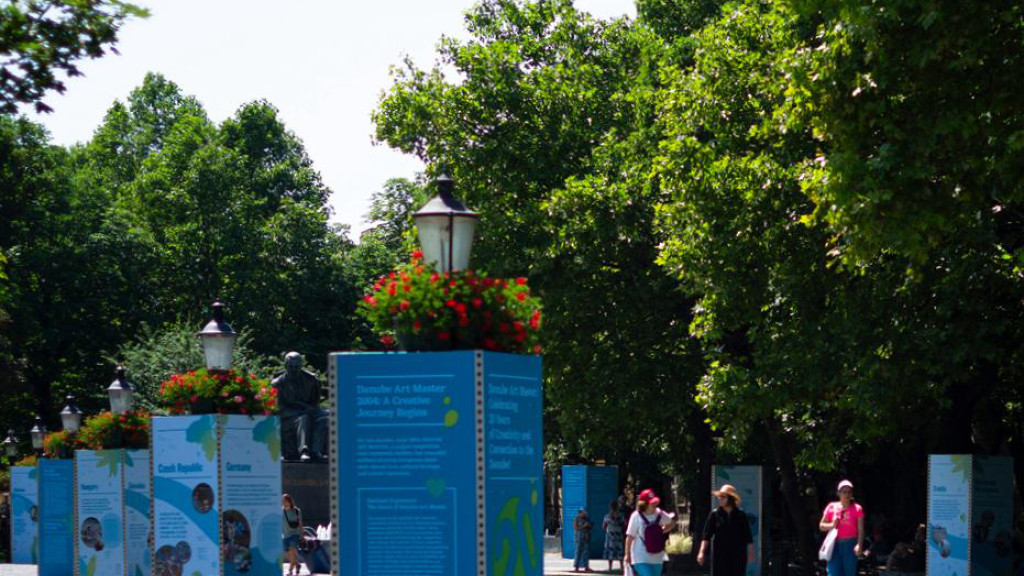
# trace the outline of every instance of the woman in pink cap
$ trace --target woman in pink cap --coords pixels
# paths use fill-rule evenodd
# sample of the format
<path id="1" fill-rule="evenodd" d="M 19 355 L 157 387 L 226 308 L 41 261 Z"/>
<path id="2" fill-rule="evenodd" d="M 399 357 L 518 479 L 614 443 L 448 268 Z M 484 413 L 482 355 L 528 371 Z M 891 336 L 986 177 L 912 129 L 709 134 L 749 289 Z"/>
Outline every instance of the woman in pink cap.
<path id="1" fill-rule="evenodd" d="M 831 502 L 825 509 L 819 527 L 823 533 L 837 528 L 837 537 L 831 557 L 827 564 L 828 576 L 857 576 L 857 561 L 862 551 L 865 532 L 864 525 L 864 510 L 853 500 L 853 484 L 848 480 L 842 480 L 838 486 L 839 501 Z"/>
<path id="2" fill-rule="evenodd" d="M 653 490 L 642 491 L 637 498 L 637 511 L 631 515 L 625 533 L 625 564 L 632 567 L 632 572 L 637 576 L 661 576 L 663 565 L 667 558 L 665 551 L 668 534 L 675 526 L 674 518 L 657 507 L 660 501 Z"/>

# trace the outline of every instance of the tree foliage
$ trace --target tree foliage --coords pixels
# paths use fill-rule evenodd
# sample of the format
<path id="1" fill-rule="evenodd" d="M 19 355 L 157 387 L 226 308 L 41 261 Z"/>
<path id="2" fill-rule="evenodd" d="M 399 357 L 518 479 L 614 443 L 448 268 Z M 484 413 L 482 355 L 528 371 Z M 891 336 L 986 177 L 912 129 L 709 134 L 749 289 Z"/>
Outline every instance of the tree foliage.
<path id="1" fill-rule="evenodd" d="M 9 340 L 14 375 L 28 386 L 10 389 L 22 402 L 4 406 L 6 422 L 15 422 L 15 410 L 33 409 L 52 415 L 66 391 L 84 398 L 83 409 L 93 409 L 106 402 L 101 396 L 119 352 L 148 325 L 154 361 L 173 336 L 184 329 L 178 319 L 188 318 L 198 330 L 215 298 L 226 300 L 231 323 L 253 335 L 251 346 L 256 356 L 278 358 L 292 348 L 305 353 L 313 365 L 323 367 L 328 351 L 349 347 L 356 327 L 353 310 L 360 291 L 351 278 L 346 259 L 352 247 L 345 230 L 329 223 L 328 194 L 300 140 L 282 124 L 273 105 L 260 101 L 246 104 L 219 126 L 209 120 L 200 104 L 160 75 L 149 75 L 125 102 L 114 103 L 91 142 L 68 149 L 50 145 L 45 131 L 27 120 L 0 118 L 0 206 L 6 216 L 0 224 L 0 250 L 7 257 L 8 324 L 0 323 L 0 336 Z M 197 360 L 195 353 L 179 357 L 179 362 Z"/>
<path id="2" fill-rule="evenodd" d="M 62 94 L 65 90 L 62 74 L 71 77 L 81 75 L 77 62 L 82 59 L 99 58 L 108 50 L 116 52 L 117 35 L 122 25 L 132 17 L 147 17 L 148 11 L 133 4 L 116 0 L 83 1 L 77 0 L 7 0 L 0 7 L 0 113 L 15 114 L 19 104 L 32 104 L 39 112 L 48 112 L 52 109 L 41 100 L 51 89 Z"/>

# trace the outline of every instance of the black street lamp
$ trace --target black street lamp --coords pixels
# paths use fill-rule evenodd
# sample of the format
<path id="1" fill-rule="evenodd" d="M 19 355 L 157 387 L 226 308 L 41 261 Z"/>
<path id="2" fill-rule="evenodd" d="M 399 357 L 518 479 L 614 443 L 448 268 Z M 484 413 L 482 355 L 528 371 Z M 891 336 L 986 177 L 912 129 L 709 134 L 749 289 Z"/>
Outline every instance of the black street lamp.
<path id="1" fill-rule="evenodd" d="M 198 334 L 202 343 L 207 369 L 216 372 L 223 372 L 230 369 L 234 345 L 238 335 L 224 319 L 224 305 L 218 301 L 212 305 L 214 316 Z"/>
<path id="2" fill-rule="evenodd" d="M 74 397 L 71 393 L 66 396 L 66 405 L 60 413 L 63 429 L 72 433 L 78 432 L 81 424 L 82 416 L 81 412 L 74 402 Z"/>
<path id="3" fill-rule="evenodd" d="M 114 380 L 107 389 L 112 413 L 117 414 L 122 414 L 132 409 L 133 403 L 133 389 L 131 385 L 127 380 L 125 376 L 125 370 L 123 366 L 116 367 L 116 376 Z"/>
<path id="4" fill-rule="evenodd" d="M 18 452 L 17 441 L 14 435 L 14 431 L 9 428 L 7 436 L 2 443 L 4 455 L 6 456 L 10 465 L 17 456 Z"/>
<path id="5" fill-rule="evenodd" d="M 430 200 L 413 215 L 418 231 L 418 236 L 425 261 L 438 267 L 441 271 L 450 273 L 468 268 L 478 215 L 454 197 L 454 181 L 447 176 L 443 175 L 437 179 L 439 194 Z"/>
<path id="6" fill-rule="evenodd" d="M 41 417 L 38 414 L 35 418 L 34 426 L 30 430 L 30 435 L 33 449 L 38 452 L 42 452 L 44 445 L 44 441 L 47 431 L 46 427 Z"/>

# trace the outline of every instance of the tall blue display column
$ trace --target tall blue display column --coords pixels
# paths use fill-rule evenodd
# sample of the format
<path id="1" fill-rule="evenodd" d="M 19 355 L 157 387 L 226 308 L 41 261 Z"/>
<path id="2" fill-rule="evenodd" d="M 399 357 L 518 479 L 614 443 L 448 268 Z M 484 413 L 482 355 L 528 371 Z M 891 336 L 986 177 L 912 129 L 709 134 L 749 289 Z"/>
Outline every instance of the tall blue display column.
<path id="1" fill-rule="evenodd" d="M 38 470 L 36 466 L 13 466 L 10 473 L 11 495 L 11 540 L 12 562 L 16 564 L 36 564 L 38 555 Z"/>
<path id="2" fill-rule="evenodd" d="M 968 455 L 930 455 L 928 471 L 928 496 L 927 575 L 932 576 L 1009 576 L 1013 575 L 1012 552 L 1013 508 L 1013 459 L 1008 457 Z"/>
<path id="3" fill-rule="evenodd" d="M 80 450 L 75 452 L 75 522 L 74 547 L 78 576 L 139 576 L 149 574 L 152 550 L 149 545 L 150 517 L 150 452 L 145 450 L 111 449 L 107 450 Z"/>
<path id="4" fill-rule="evenodd" d="M 75 553 L 79 576 L 91 576 L 102 575 L 119 576 L 125 574 L 125 562 L 123 510 L 123 473 L 122 462 L 123 454 L 121 450 L 77 450 L 75 454 L 75 485 L 76 489 L 75 508 Z"/>
<path id="5" fill-rule="evenodd" d="M 38 465 L 39 491 L 39 543 L 38 576 L 72 576 L 74 572 L 74 559 L 73 540 L 75 531 L 74 524 L 74 505 L 75 501 L 74 478 L 74 461 L 42 459 Z"/>
<path id="6" fill-rule="evenodd" d="M 585 509 L 594 525 L 590 543 L 590 559 L 599 559 L 603 557 L 605 533 L 602 527 L 603 517 L 608 513 L 611 502 L 618 498 L 618 467 L 574 465 L 562 467 L 562 552 L 563 558 L 574 558 L 575 546 L 575 535 L 573 522 L 580 508 Z M 621 511 L 625 519 L 629 518 L 631 511 Z"/>
<path id="7" fill-rule="evenodd" d="M 151 517 L 151 454 L 149 450 L 124 450 L 123 461 L 124 511 L 123 520 L 124 524 L 125 572 L 127 576 L 147 576 L 151 573 L 152 545 L 150 538 L 152 526 Z"/>
<path id="8" fill-rule="evenodd" d="M 154 418 L 152 426 L 153 462 L 153 501 L 155 551 L 153 568 L 156 574 L 179 574 L 277 576 L 281 573 L 282 544 L 280 430 L 278 416 L 198 415 Z"/>
<path id="9" fill-rule="evenodd" d="M 330 355 L 332 419 L 331 451 L 332 459 L 333 574 L 349 576 L 404 576 L 413 573 L 423 576 L 539 576 L 543 573 L 542 386 L 540 357 L 478 351 L 457 351 L 432 353 L 350 353 Z"/>

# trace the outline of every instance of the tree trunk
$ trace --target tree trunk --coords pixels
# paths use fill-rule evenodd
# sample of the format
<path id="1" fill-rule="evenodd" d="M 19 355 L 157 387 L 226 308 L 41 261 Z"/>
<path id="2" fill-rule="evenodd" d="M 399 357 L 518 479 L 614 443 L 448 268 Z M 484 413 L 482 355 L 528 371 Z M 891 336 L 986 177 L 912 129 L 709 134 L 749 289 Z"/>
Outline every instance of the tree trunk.
<path id="1" fill-rule="evenodd" d="M 788 439 L 775 423 L 770 421 L 765 423 L 772 452 L 779 469 L 781 490 L 793 523 L 797 540 L 796 556 L 804 566 L 811 567 L 815 558 L 816 542 L 813 521 L 807 511 L 801 491 L 794 461 Z"/>
<path id="2" fill-rule="evenodd" d="M 705 521 L 711 511 L 711 499 L 710 494 L 712 457 L 713 455 L 711 431 L 704 421 L 702 412 L 694 411 L 689 427 L 694 435 L 694 445 L 698 453 L 698 472 L 693 479 L 689 492 L 690 505 L 689 532 L 693 542 L 691 553 L 694 563 L 700 548 L 700 538 Z"/>

